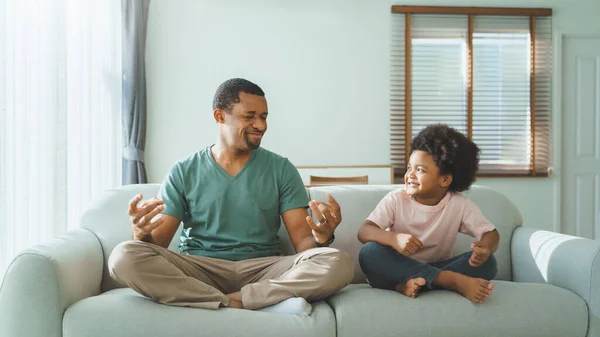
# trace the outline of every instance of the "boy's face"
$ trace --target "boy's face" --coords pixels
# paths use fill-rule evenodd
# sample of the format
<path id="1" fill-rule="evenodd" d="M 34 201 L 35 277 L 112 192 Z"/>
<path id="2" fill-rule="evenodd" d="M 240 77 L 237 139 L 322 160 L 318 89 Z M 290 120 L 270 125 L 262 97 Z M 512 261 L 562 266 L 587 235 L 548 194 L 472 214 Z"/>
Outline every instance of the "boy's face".
<path id="1" fill-rule="evenodd" d="M 452 175 L 440 175 L 440 171 L 432 156 L 426 152 L 417 150 L 411 154 L 406 173 L 404 178 L 406 187 L 406 192 L 410 195 L 414 197 L 417 202 L 427 205 L 435 205 L 444 197 L 452 180 Z"/>

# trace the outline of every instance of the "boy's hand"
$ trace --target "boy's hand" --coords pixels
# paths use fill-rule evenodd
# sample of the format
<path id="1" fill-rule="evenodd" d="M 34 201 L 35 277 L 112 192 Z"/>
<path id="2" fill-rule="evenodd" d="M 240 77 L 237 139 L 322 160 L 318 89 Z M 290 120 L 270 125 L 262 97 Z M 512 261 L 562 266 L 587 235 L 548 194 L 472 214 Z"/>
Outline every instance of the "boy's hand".
<path id="1" fill-rule="evenodd" d="M 469 263 L 471 267 L 477 267 L 485 263 L 489 259 L 491 252 L 489 248 L 485 247 L 481 241 L 477 241 L 473 243 L 472 242 L 471 247 L 473 253 L 470 259 L 469 258 Z"/>
<path id="2" fill-rule="evenodd" d="M 423 243 L 419 239 L 412 235 L 408 234 L 398 233 L 395 237 L 393 244 L 393 248 L 400 253 L 406 256 L 413 254 L 424 247 Z"/>

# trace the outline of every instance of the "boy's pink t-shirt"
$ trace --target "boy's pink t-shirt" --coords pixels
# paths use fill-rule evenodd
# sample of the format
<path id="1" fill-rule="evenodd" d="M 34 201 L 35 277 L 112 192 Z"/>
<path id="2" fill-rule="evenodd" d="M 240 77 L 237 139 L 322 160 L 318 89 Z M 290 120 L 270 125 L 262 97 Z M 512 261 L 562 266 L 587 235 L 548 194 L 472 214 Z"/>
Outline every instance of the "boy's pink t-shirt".
<path id="1" fill-rule="evenodd" d="M 495 229 L 494 225 L 485 218 L 477 206 L 468 198 L 458 193 L 448 192 L 445 196 L 437 205 L 429 206 L 418 203 L 402 188 L 388 193 L 379 203 L 373 212 L 366 218 L 385 230 L 414 235 L 423 243 L 424 248 L 409 257 L 424 263 L 430 263 L 445 260 L 451 258 L 458 233 L 459 232 L 467 234 L 480 240 L 484 234 Z"/>

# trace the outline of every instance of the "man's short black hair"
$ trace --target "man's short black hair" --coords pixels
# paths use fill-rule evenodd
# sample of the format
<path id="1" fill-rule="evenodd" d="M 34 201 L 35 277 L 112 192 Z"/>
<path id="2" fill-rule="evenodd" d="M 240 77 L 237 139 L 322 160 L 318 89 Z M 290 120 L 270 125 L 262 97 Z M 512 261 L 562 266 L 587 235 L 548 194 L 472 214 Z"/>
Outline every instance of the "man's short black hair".
<path id="1" fill-rule="evenodd" d="M 214 97 L 213 104 L 213 110 L 217 109 L 221 109 L 229 113 L 232 106 L 240 101 L 239 97 L 239 93 L 242 92 L 249 94 L 260 96 L 265 96 L 263 90 L 257 85 L 245 79 L 239 78 L 233 78 L 222 83 L 218 88 Z"/>
<path id="2" fill-rule="evenodd" d="M 434 161 L 439 168 L 441 175 L 450 174 L 454 177 L 448 191 L 457 192 L 467 191 L 476 178 L 475 177 L 479 167 L 479 156 L 480 150 L 477 145 L 455 129 L 443 124 L 428 125 L 411 141 L 411 153 L 418 150 L 423 151 L 432 156 Z"/>

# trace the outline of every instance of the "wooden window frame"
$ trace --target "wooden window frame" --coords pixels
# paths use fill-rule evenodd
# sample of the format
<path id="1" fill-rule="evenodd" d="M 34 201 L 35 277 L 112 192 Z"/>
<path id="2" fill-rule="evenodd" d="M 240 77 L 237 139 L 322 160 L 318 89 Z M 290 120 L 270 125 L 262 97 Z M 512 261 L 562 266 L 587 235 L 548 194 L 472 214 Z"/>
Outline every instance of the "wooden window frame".
<path id="1" fill-rule="evenodd" d="M 535 70 L 536 17 L 552 16 L 552 8 L 511 8 L 489 7 L 456 7 L 434 6 L 415 6 L 393 5 L 391 11 L 395 14 L 405 14 L 405 39 L 404 43 L 405 57 L 404 80 L 405 94 L 405 163 L 409 162 L 410 146 L 412 138 L 412 87 L 411 83 L 412 69 L 412 59 L 411 14 L 435 14 L 458 15 L 467 15 L 468 19 L 467 84 L 467 137 L 472 140 L 473 132 L 473 45 L 474 19 L 475 15 L 527 16 L 530 18 L 531 52 L 530 67 Z M 531 144 L 531 156 L 529 173 L 478 173 L 477 177 L 509 177 L 513 178 L 520 177 L 552 177 L 552 168 L 548 167 L 547 172 L 538 172 L 535 168 L 535 131 L 536 127 L 535 120 L 536 94 L 535 71 L 532 71 L 530 77 L 530 108 L 531 128 L 530 132 Z M 403 182 L 403 177 L 395 173 L 395 182 Z M 400 168 L 394 172 L 404 172 L 405 168 Z"/>
<path id="2" fill-rule="evenodd" d="M 518 16 L 552 16 L 552 9 L 546 8 L 511 8 L 489 7 L 455 7 L 433 6 L 402 6 L 396 5 L 392 7 L 392 13 L 423 14 L 447 14 L 470 15 L 495 15 Z"/>

